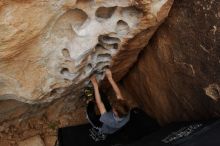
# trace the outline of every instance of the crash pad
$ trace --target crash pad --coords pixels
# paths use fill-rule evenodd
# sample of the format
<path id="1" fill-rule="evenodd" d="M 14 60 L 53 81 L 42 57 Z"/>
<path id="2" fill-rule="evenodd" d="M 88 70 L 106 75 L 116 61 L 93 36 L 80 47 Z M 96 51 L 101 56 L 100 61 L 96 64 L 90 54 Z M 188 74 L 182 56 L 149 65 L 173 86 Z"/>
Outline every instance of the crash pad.
<path id="1" fill-rule="evenodd" d="M 198 121 L 184 122 L 172 123 L 149 135 L 144 136 L 143 138 L 139 140 L 134 143 L 126 145 L 127 146 L 146 146 L 144 145 L 151 146 L 219 146 L 220 144 L 220 137 L 219 139 L 220 133 L 220 120 L 218 119 L 210 119 L 208 120 Z"/>
<path id="2" fill-rule="evenodd" d="M 59 146 L 104 146 L 121 145 L 128 144 L 133 142 L 136 141 L 144 136 L 149 134 L 159 129 L 160 128 L 157 122 L 146 114 L 146 113 L 141 110 L 137 108 L 135 108 L 131 110 L 131 117 L 129 122 L 123 127 L 120 130 L 113 134 L 108 136 L 105 140 L 94 140 L 92 127 L 90 124 L 86 124 L 77 126 L 73 126 L 61 128 L 58 131 L 58 136 Z"/>
<path id="3" fill-rule="evenodd" d="M 73 126 L 61 128 L 58 131 L 58 136 L 59 146 L 120 146 L 220 146 L 220 137 L 219 139 L 220 132 L 220 119 L 213 119 L 198 121 L 176 122 L 163 127 L 160 127 L 156 121 L 150 117 L 140 109 L 133 109 L 131 112 L 131 119 L 122 129 L 117 132 L 113 134 L 108 136 L 105 140 L 101 140 L 95 141 L 93 135 L 91 131 L 92 127 L 90 124 L 86 124 L 77 126 Z"/>

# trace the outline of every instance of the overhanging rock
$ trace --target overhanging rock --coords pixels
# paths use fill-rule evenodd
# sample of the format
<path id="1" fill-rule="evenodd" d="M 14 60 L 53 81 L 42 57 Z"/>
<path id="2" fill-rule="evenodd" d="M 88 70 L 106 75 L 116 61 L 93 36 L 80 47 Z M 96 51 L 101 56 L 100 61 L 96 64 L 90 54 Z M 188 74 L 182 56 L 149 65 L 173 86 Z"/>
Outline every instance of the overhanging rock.
<path id="1" fill-rule="evenodd" d="M 35 0 L 4 0 L 0 2 L 0 100 L 9 99 L 15 99 L 23 102 L 32 103 L 48 102 L 68 94 L 71 92 L 77 97 L 83 87 L 88 84 L 88 78 L 94 72 L 98 73 L 98 78 L 100 81 L 104 77 L 103 73 L 106 67 L 110 66 L 118 81 L 127 71 L 136 60 L 137 56 L 142 48 L 146 45 L 148 41 L 157 28 L 167 16 L 173 1 L 174 0 L 125 0 L 121 1 L 111 0 L 65 0 L 59 1 L 49 0 L 45 1 Z"/>

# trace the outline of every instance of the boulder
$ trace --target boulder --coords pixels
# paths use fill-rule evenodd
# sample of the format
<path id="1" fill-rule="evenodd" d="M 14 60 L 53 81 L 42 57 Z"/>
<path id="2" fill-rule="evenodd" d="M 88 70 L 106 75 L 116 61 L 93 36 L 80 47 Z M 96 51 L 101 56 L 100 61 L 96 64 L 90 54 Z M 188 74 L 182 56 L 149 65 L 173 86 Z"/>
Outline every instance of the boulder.
<path id="1" fill-rule="evenodd" d="M 214 117 L 219 117 L 220 113 L 220 75 L 220 53 L 219 49 L 220 45 L 220 30 L 219 32 L 220 25 L 219 21 L 220 17 L 220 3 L 216 1 L 212 1 L 199 0 L 195 1 L 187 0 L 183 0 L 179 1 L 175 1 L 170 12 L 168 17 L 163 25 L 158 30 L 156 34 L 152 38 L 150 42 L 140 54 L 138 61 L 129 72 L 127 76 L 123 80 L 124 89 L 129 92 L 139 105 L 144 108 L 146 112 L 157 119 L 163 124 L 175 121 L 206 119 Z"/>
<path id="2" fill-rule="evenodd" d="M 49 102 L 53 100 L 70 94 L 78 98 L 83 87 L 89 84 L 89 78 L 93 73 L 97 74 L 98 80 L 102 80 L 104 76 L 103 72 L 107 67 L 111 67 L 116 79 L 119 80 L 124 76 L 135 61 L 140 51 L 148 42 L 152 35 L 167 16 L 173 1 L 174 0 L 126 0 L 122 1 L 108 0 L 65 0 L 59 1 L 49 0 L 45 1 L 39 0 L 2 0 L 0 3 L 0 100 L 13 99 L 28 103 L 36 103 Z"/>
<path id="3" fill-rule="evenodd" d="M 18 142 L 18 146 L 45 146 L 44 142 L 43 141 L 39 135 L 32 137 L 27 139 L 23 141 Z"/>

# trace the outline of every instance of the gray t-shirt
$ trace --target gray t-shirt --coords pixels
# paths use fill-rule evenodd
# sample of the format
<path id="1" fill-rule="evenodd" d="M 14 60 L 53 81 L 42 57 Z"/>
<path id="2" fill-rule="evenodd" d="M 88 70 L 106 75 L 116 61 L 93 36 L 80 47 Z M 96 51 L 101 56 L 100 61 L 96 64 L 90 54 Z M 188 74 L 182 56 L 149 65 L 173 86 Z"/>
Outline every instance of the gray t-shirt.
<path id="1" fill-rule="evenodd" d="M 130 113 L 125 117 L 119 118 L 114 116 L 114 113 L 112 111 L 108 111 L 110 112 L 107 112 L 101 115 L 100 120 L 103 124 L 100 130 L 101 130 L 102 133 L 107 134 L 111 134 L 115 132 L 125 125 L 129 120 L 130 118 Z"/>

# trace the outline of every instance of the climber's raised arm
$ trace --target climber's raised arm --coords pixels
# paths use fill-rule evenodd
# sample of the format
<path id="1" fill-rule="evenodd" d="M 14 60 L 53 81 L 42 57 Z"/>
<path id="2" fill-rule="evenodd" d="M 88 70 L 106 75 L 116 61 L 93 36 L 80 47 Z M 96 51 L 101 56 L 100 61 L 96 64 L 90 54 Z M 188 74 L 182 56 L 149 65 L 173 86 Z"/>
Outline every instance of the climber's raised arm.
<path id="1" fill-rule="evenodd" d="M 95 97 L 96 103 L 101 114 L 104 114 L 106 111 L 106 109 L 103 102 L 102 103 L 101 97 L 99 91 L 98 83 L 95 75 L 94 74 L 91 78 L 91 81 L 93 85 L 95 93 Z"/>
<path id="2" fill-rule="evenodd" d="M 118 86 L 112 77 L 112 74 L 110 70 L 108 68 L 106 71 L 106 75 L 109 81 L 112 86 L 114 91 L 116 94 L 117 99 L 119 99 L 124 100 L 124 99 L 120 90 Z"/>

